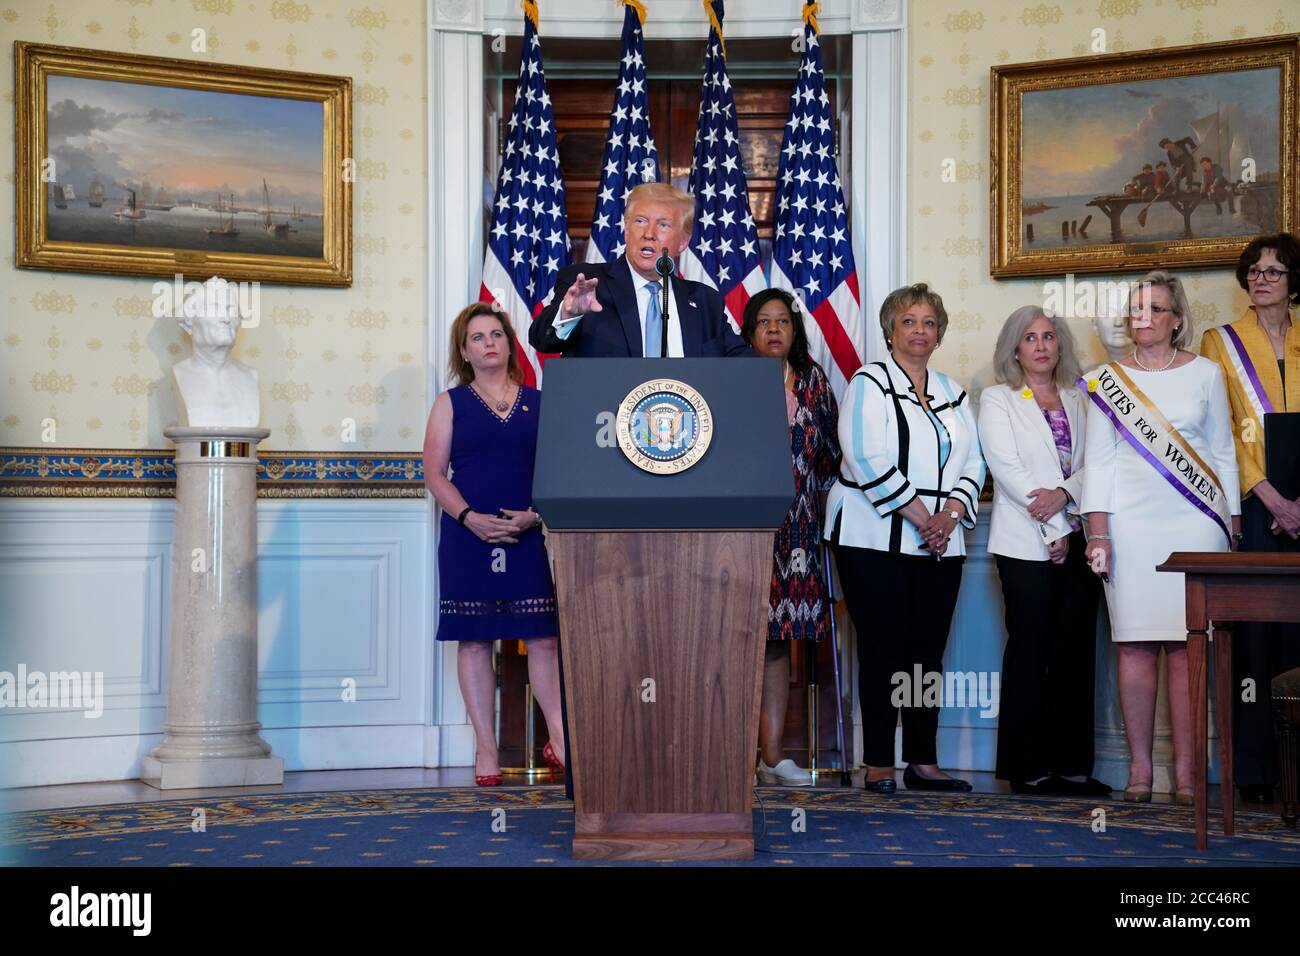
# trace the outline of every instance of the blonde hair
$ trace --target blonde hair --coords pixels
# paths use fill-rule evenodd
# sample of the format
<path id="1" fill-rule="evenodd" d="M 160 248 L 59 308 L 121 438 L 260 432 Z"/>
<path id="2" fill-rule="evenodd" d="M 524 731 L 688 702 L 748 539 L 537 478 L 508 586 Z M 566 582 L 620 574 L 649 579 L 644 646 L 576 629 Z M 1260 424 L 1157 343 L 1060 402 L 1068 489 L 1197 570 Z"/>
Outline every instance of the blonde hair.
<path id="1" fill-rule="evenodd" d="M 1017 360 L 1018 347 L 1027 330 L 1041 315 L 1052 323 L 1058 345 L 1058 358 L 1053 377 L 1060 387 L 1075 385 L 1082 372 L 1076 355 L 1076 345 L 1071 331 L 1066 323 L 1055 313 L 1033 305 L 1019 307 L 1011 313 L 1005 321 L 995 344 L 994 367 L 997 382 L 1019 388 L 1024 382 L 1023 369 Z"/>
<path id="2" fill-rule="evenodd" d="M 641 201 L 651 201 L 671 204 L 677 208 L 680 216 L 682 231 L 688 235 L 692 232 L 696 202 L 692 196 L 667 183 L 656 182 L 640 184 L 629 193 L 625 206 L 624 222 L 630 218 L 634 204 Z"/>
<path id="3" fill-rule="evenodd" d="M 1162 270 L 1152 270 L 1138 280 L 1130 296 L 1130 305 L 1133 297 L 1144 287 L 1163 287 L 1169 292 L 1173 314 L 1180 320 L 1177 328 L 1172 336 L 1172 344 L 1175 349 L 1190 349 L 1194 337 L 1193 320 L 1190 311 L 1190 306 L 1181 280 L 1168 271 Z M 1125 328 L 1132 339 L 1131 314 L 1126 310 L 1125 317 Z"/>

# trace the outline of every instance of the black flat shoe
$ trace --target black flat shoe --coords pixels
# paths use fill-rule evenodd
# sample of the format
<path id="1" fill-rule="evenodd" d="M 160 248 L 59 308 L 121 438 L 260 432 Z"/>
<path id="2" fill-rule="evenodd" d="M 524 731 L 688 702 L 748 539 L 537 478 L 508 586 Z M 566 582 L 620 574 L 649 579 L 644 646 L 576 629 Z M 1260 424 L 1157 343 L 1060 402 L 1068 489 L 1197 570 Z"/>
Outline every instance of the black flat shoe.
<path id="1" fill-rule="evenodd" d="M 904 772 L 904 785 L 910 790 L 924 790 L 954 792 L 970 792 L 974 789 L 971 784 L 963 780 L 955 778 L 933 779 L 922 777 L 909 763 Z"/>
<path id="2" fill-rule="evenodd" d="M 885 795 L 891 795 L 895 793 L 897 789 L 896 779 L 890 778 L 879 780 L 864 780 L 864 791 Z"/>
<path id="3" fill-rule="evenodd" d="M 1010 788 L 1013 793 L 1025 795 L 1053 795 L 1063 792 L 1058 785 L 1062 782 L 1050 776 L 1037 782 L 1017 781 L 1010 781 Z"/>
<path id="4" fill-rule="evenodd" d="M 1079 796 L 1093 796 L 1104 797 L 1112 794 L 1112 789 L 1105 784 L 1091 777 L 1083 781 L 1074 781 L 1054 776 L 1052 780 L 1057 792 L 1064 795 Z"/>
<path id="5" fill-rule="evenodd" d="M 1262 785 L 1244 785 L 1239 788 L 1241 800 L 1246 803 L 1271 805 L 1274 801 L 1273 788 Z"/>

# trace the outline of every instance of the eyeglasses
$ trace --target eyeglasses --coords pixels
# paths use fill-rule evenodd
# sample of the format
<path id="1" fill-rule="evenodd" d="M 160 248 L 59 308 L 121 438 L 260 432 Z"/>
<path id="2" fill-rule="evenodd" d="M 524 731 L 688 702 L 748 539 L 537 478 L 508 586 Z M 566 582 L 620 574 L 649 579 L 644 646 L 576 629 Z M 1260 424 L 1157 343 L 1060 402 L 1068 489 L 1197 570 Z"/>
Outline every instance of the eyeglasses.
<path id="1" fill-rule="evenodd" d="M 785 317 L 775 318 L 762 317 L 757 319 L 756 324 L 758 327 L 767 328 L 773 326 L 783 329 L 791 326 L 791 319 Z"/>
<path id="2" fill-rule="evenodd" d="M 1136 306 L 1129 306 L 1128 311 L 1129 317 L 1138 317 L 1148 310 L 1153 314 L 1158 315 L 1173 313 L 1173 309 L 1158 305 L 1151 305 L 1145 308 Z"/>
<path id="3" fill-rule="evenodd" d="M 1271 267 L 1262 270 L 1252 266 L 1248 270 L 1246 274 L 1248 281 L 1254 281 L 1261 278 L 1270 283 L 1278 281 L 1281 277 L 1288 274 L 1290 270 L 1282 270 Z"/>

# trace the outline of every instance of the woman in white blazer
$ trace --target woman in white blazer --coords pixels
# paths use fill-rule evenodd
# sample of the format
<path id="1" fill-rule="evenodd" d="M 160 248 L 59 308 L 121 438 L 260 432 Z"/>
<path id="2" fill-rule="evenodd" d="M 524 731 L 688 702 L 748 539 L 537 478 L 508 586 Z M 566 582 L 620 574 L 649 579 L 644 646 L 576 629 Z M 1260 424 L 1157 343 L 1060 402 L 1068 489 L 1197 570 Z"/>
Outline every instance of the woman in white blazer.
<path id="1" fill-rule="evenodd" d="M 982 449 L 994 482 L 994 496 L 988 550 L 996 557 L 1004 598 L 1007 639 L 1003 659 L 996 776 L 1009 781 L 1013 792 L 1106 795 L 1110 789 L 1093 778 L 1093 691 L 1099 585 L 1084 557 L 1085 544 L 1078 504 L 1082 497 L 1086 409 L 1084 396 L 1076 384 L 1080 374 L 1073 338 L 1064 320 L 1034 305 L 1013 311 L 1004 324 L 995 347 L 995 372 L 998 382 L 981 393 L 978 427 Z"/>
<path id="2" fill-rule="evenodd" d="M 826 537 L 832 542 L 849 612 L 857 633 L 866 789 L 878 793 L 894 793 L 895 734 L 902 711 L 904 783 L 909 789 L 970 791 L 970 783 L 944 774 L 937 765 L 936 742 L 939 709 L 913 683 L 919 675 L 939 674 L 960 584 L 965 548 L 961 527 L 974 528 L 984 471 L 975 423 L 966 391 L 945 374 L 928 369 L 928 360 L 942 339 L 948 320 L 941 298 L 922 283 L 891 292 L 881 307 L 880 324 L 891 353 L 885 361 L 866 365 L 853 376 L 844 394 L 838 428 L 842 454 L 840 475 L 828 496 Z"/>

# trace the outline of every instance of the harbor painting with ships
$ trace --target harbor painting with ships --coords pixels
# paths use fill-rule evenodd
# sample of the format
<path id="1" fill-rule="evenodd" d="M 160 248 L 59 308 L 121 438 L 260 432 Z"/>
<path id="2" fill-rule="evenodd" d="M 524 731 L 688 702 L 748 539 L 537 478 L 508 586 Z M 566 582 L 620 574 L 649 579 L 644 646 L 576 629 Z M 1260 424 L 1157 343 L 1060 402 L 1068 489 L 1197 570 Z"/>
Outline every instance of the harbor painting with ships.
<path id="1" fill-rule="evenodd" d="M 1022 249 L 1040 249 L 1220 237 L 1251 237 L 1278 229 L 1280 69 L 1270 68 L 1028 92 L 1024 95 L 1020 199 Z"/>
<path id="2" fill-rule="evenodd" d="M 323 255 L 323 109 L 319 102 L 52 75 L 48 81 L 47 140 L 54 178 L 47 185 L 47 235 L 49 240 L 319 258 Z"/>

